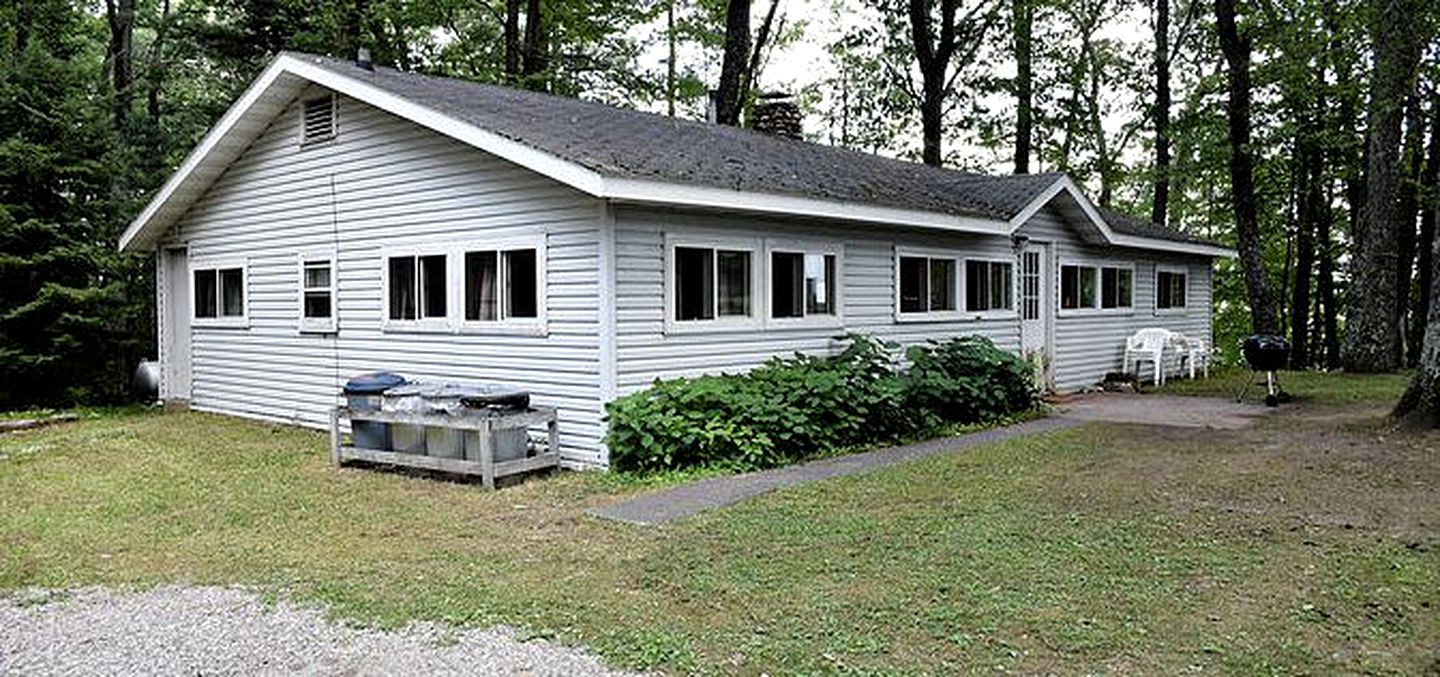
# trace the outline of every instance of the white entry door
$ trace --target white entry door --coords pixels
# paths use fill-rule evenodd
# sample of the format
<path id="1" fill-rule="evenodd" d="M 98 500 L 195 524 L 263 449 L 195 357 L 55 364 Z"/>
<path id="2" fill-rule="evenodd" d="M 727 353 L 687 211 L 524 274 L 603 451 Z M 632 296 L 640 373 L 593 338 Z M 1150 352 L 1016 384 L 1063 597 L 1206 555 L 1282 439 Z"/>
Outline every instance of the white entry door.
<path id="1" fill-rule="evenodd" d="M 164 270 L 165 300 L 161 325 L 162 398 L 168 400 L 188 400 L 191 396 L 191 300 L 187 250 L 183 248 L 168 248 L 162 252 Z"/>
<path id="2" fill-rule="evenodd" d="M 1053 276 L 1049 274 L 1049 244 L 1031 242 L 1026 244 L 1020 254 L 1020 286 L 1021 346 L 1022 354 L 1036 367 L 1037 385 L 1044 390 L 1050 389 L 1052 384 L 1051 356 L 1049 348 L 1050 321 L 1053 316 L 1051 305 L 1052 292 L 1051 287 Z"/>

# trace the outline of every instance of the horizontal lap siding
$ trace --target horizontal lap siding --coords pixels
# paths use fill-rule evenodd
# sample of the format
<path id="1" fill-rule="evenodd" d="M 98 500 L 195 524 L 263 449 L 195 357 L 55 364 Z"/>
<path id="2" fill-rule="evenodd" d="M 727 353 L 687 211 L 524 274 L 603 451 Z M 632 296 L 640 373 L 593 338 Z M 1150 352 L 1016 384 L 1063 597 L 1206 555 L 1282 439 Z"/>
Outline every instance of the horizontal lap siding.
<path id="1" fill-rule="evenodd" d="M 1007 239 L 928 234 L 905 230 L 713 216 L 634 209 L 619 209 L 616 218 L 617 386 L 621 394 L 641 389 L 656 379 L 750 370 L 771 357 L 801 352 L 826 354 L 842 345 L 832 338 L 847 331 L 865 333 L 907 344 L 970 334 L 986 335 L 1008 350 L 1018 348 L 1018 320 L 973 320 L 897 324 L 894 319 L 894 247 L 941 248 L 962 255 L 1013 258 Z M 667 334 L 665 330 L 665 242 L 667 234 L 682 237 L 715 235 L 824 243 L 843 242 L 841 261 L 844 327 L 779 328 Z"/>
<path id="2" fill-rule="evenodd" d="M 1054 320 L 1054 377 L 1057 390 L 1073 390 L 1093 386 L 1100 382 L 1107 372 L 1118 371 L 1122 365 L 1125 340 L 1141 328 L 1159 327 L 1211 340 L 1211 258 L 1177 255 L 1145 250 L 1095 246 L 1084 243 L 1053 209 L 1040 210 L 1020 231 L 1033 239 L 1053 242 L 1055 259 L 1053 287 L 1058 300 L 1060 265 L 1067 263 L 1094 264 L 1133 264 L 1135 268 L 1135 285 L 1132 311 L 1128 313 L 1061 314 Z M 1187 308 L 1180 312 L 1157 313 L 1155 306 L 1155 274 L 1157 265 L 1184 267 L 1187 273 Z"/>
<path id="3" fill-rule="evenodd" d="M 188 245 L 191 258 L 247 258 L 249 328 L 193 328 L 193 406 L 204 410 L 314 425 L 324 424 L 339 387 L 353 373 L 390 369 L 408 377 L 506 383 L 531 389 L 536 403 L 559 406 L 564 455 L 576 463 L 598 463 L 601 432 L 598 355 L 598 202 L 545 178 L 363 104 L 341 98 L 336 140 L 301 150 L 298 146 L 298 112 L 292 104 L 184 217 L 174 240 Z M 382 331 L 382 249 L 422 242 L 458 242 L 533 233 L 547 231 L 547 279 L 548 337 Z M 299 334 L 298 252 L 338 250 L 338 335 Z"/>

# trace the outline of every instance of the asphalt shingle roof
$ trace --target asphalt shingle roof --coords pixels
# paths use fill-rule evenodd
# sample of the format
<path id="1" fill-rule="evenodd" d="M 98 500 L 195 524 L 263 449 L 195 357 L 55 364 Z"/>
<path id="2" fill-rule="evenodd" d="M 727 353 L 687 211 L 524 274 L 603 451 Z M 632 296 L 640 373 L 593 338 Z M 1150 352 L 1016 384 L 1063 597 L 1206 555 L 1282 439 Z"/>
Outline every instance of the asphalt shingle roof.
<path id="1" fill-rule="evenodd" d="M 380 67 L 368 71 L 349 61 L 308 54 L 291 55 L 376 87 L 508 139 L 578 164 L 603 176 L 638 179 L 806 197 L 967 216 L 1009 220 L 1060 177 L 1059 173 L 995 176 L 951 170 L 725 126 L 679 119 L 581 100 L 456 79 L 408 73 Z M 1174 230 L 1127 217 L 1110 222 L 1115 230 L 1145 237 L 1187 242 L 1198 241 Z"/>

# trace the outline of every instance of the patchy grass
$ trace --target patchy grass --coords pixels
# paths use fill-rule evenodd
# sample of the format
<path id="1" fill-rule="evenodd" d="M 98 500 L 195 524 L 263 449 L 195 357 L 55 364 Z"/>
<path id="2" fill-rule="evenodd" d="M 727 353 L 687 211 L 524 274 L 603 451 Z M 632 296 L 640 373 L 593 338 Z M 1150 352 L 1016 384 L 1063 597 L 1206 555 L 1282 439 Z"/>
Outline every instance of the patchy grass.
<path id="1" fill-rule="evenodd" d="M 1325 405 L 1343 405 L 1368 404 L 1372 406 L 1394 405 L 1412 378 L 1410 373 L 1366 375 L 1331 372 L 1306 371 L 1302 372 L 1280 371 L 1277 376 L 1284 390 L 1294 396 L 1298 402 Z M 1239 394 L 1252 374 L 1244 369 L 1228 368 L 1212 372 L 1210 379 L 1176 379 L 1168 381 L 1160 391 L 1170 394 L 1227 397 L 1234 398 Z M 1264 374 L 1258 374 L 1256 383 L 1247 397 L 1260 401 L 1264 399 Z"/>
<path id="2" fill-rule="evenodd" d="M 1011 440 L 859 476 L 799 486 L 663 528 L 635 528 L 590 518 L 583 511 L 641 490 L 641 482 L 567 472 L 488 494 L 476 485 L 328 466 L 320 433 L 201 415 L 119 415 L 0 438 L 0 588 L 149 585 L 165 582 L 242 583 L 328 605 L 341 617 L 388 627 L 421 618 L 464 624 L 512 623 L 529 634 L 591 645 L 617 664 L 702 673 L 1019 671 L 1024 672 L 1423 672 L 1440 662 L 1440 436 L 1395 436 L 1373 418 L 1404 380 L 1310 377 L 1291 386 L 1310 403 L 1281 410 L 1251 430 L 1206 432 L 1118 425 L 1094 425 Z M 1348 398 L 1357 388 L 1381 399 Z"/>

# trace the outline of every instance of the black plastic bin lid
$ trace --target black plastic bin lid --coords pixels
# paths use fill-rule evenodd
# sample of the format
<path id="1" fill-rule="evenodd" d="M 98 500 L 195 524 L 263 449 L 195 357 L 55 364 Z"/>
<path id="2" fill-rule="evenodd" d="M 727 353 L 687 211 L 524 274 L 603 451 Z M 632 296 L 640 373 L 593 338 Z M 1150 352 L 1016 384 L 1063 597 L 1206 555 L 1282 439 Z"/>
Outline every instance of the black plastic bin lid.
<path id="1" fill-rule="evenodd" d="M 530 397 L 528 392 L 520 389 L 507 386 L 495 385 L 485 385 L 466 388 L 467 392 L 461 396 L 461 404 L 468 408 L 504 408 L 523 409 L 528 408 Z"/>
<path id="2" fill-rule="evenodd" d="M 344 386 L 344 393 L 348 395 L 378 395 L 390 388 L 405 384 L 407 379 L 399 375 L 389 372 L 374 372 L 357 375 L 351 378 Z"/>

